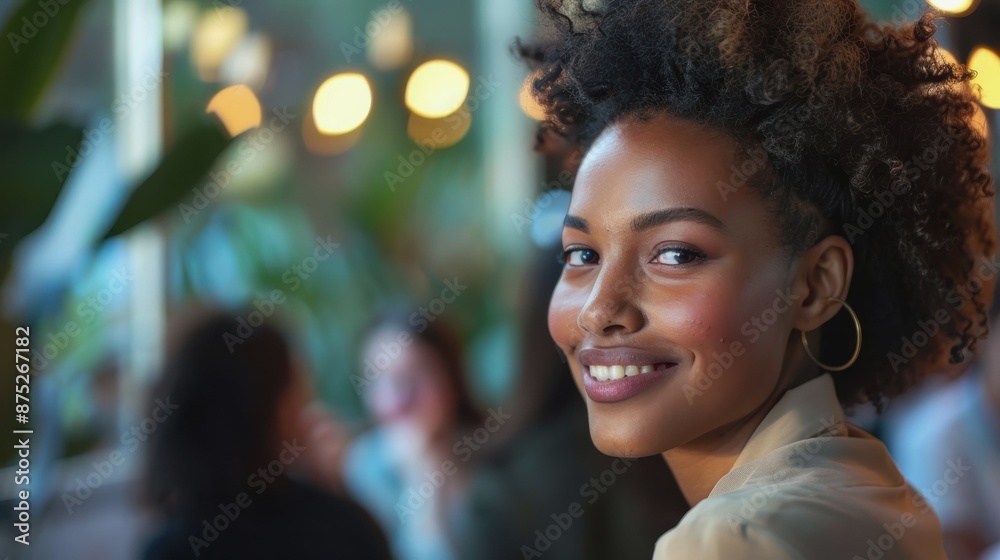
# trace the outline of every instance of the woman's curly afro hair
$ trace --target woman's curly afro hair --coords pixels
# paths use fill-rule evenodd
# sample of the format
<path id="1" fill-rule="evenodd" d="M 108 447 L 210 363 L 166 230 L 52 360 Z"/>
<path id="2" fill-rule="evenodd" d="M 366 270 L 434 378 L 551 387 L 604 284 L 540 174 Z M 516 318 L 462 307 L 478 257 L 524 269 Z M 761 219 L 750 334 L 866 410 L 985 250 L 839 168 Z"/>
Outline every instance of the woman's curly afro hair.
<path id="1" fill-rule="evenodd" d="M 869 22 L 854 0 L 538 0 L 552 32 L 544 39 L 516 44 L 517 53 L 533 67 L 532 91 L 548 115 L 538 138 L 557 133 L 584 151 L 608 125 L 622 118 L 644 118 L 660 112 L 727 132 L 738 141 L 744 162 L 761 162 L 748 181 L 776 211 L 789 257 L 794 258 L 824 235 L 839 234 L 850 241 L 856 262 L 848 302 L 859 314 L 864 336 L 860 358 L 850 368 L 835 375 L 839 399 L 846 405 L 872 400 L 881 410 L 882 398 L 901 393 L 927 373 L 964 359 L 987 333 L 987 311 L 994 285 L 993 183 L 987 165 L 989 144 L 972 123 L 977 107 L 967 67 L 948 62 L 934 38 L 934 13 L 926 13 L 913 25 L 897 29 Z M 834 364 L 846 361 L 855 345 L 854 325 L 841 313 L 823 328 L 821 360 Z"/>

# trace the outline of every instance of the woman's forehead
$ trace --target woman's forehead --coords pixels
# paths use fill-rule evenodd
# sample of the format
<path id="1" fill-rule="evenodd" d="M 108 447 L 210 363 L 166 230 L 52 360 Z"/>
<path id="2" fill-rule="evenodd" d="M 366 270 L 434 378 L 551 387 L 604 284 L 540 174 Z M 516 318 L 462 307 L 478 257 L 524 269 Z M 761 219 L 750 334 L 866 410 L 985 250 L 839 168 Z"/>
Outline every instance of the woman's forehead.
<path id="1" fill-rule="evenodd" d="M 730 184 L 734 171 L 741 169 L 735 140 L 689 122 L 666 116 L 639 121 L 623 121 L 610 126 L 595 141 L 582 162 L 573 191 L 572 209 L 599 194 L 615 199 L 621 204 L 631 204 L 642 207 L 653 203 L 679 205 L 714 206 L 731 202 L 733 198 Z"/>

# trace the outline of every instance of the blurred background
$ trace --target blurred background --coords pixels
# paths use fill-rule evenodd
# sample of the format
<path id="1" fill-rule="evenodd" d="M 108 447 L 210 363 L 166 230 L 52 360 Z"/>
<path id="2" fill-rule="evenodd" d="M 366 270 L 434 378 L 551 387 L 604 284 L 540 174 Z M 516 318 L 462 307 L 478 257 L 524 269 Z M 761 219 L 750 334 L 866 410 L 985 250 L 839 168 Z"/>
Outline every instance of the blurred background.
<path id="1" fill-rule="evenodd" d="M 7 428 L 0 433 L 0 555 L 18 558 L 140 558 L 177 518 L 184 553 L 219 550 L 227 536 L 209 540 L 201 523 L 220 512 L 181 511 L 142 499 L 157 450 L 156 431 L 170 431 L 171 408 L 152 396 L 174 357 L 183 362 L 186 341 L 172 326 L 225 317 L 216 337 L 226 359 L 239 354 L 272 327 L 283 342 L 247 366 L 275 363 L 293 380 L 273 391 L 275 409 L 301 412 L 286 441 L 298 436 L 313 458 L 288 468 L 312 484 L 310 491 L 360 503 L 398 558 L 633 558 L 649 558 L 655 537 L 672 527 L 687 509 L 659 457 L 623 465 L 595 452 L 587 436 L 585 411 L 544 324 L 549 293 L 560 271 L 555 259 L 575 163 L 570 154 L 533 152 L 539 109 L 525 91 L 527 71 L 510 53 L 513 40 L 542 32 L 531 0 L 288 0 L 0 0 L 0 166 L 6 175 L 0 198 L 0 271 L 4 333 L 30 326 L 30 422 L 14 429 L 31 428 L 31 547 L 16 546 L 16 440 Z M 936 0 L 930 3 L 947 14 L 938 37 L 953 57 L 978 71 L 983 104 L 976 123 L 995 139 L 1000 105 L 1000 0 Z M 915 0 L 865 0 L 865 8 L 882 21 L 900 24 L 915 20 L 929 5 Z M 983 541 L 971 559 L 1000 538 L 999 513 L 976 534 Z M 1000 453 L 993 450 L 984 484 L 1000 486 Z M 15 402 L 13 371 L 0 386 L 0 401 Z M 14 335 L 4 335 L 0 349 L 14 355 Z M 265 468 L 281 455 L 278 447 L 259 464 Z M 254 473 L 234 466 L 241 481 Z"/>

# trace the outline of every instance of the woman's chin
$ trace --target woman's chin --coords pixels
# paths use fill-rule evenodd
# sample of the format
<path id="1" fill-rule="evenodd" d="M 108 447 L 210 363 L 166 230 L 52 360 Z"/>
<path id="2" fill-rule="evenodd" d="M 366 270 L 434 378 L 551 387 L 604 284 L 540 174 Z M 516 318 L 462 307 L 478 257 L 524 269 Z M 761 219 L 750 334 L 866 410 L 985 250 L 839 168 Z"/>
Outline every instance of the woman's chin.
<path id="1" fill-rule="evenodd" d="M 614 457 L 635 458 L 658 455 L 667 449 L 658 442 L 652 442 L 633 435 L 628 435 L 613 437 L 604 429 L 595 429 L 592 423 L 591 428 L 591 438 L 596 448 L 603 454 Z"/>

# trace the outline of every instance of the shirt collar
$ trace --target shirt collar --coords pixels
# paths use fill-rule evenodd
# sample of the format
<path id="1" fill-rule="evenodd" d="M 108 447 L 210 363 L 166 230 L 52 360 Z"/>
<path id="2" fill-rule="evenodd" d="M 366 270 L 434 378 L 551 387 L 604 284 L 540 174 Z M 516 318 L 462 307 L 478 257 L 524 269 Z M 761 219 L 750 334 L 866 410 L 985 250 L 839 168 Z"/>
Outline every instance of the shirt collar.
<path id="1" fill-rule="evenodd" d="M 815 378 L 787 391 L 768 413 L 753 433 L 734 464 L 734 469 L 758 459 L 778 448 L 791 443 L 825 434 L 842 435 L 847 433 L 842 408 L 837 398 L 834 384 L 830 373 L 824 373 Z"/>

